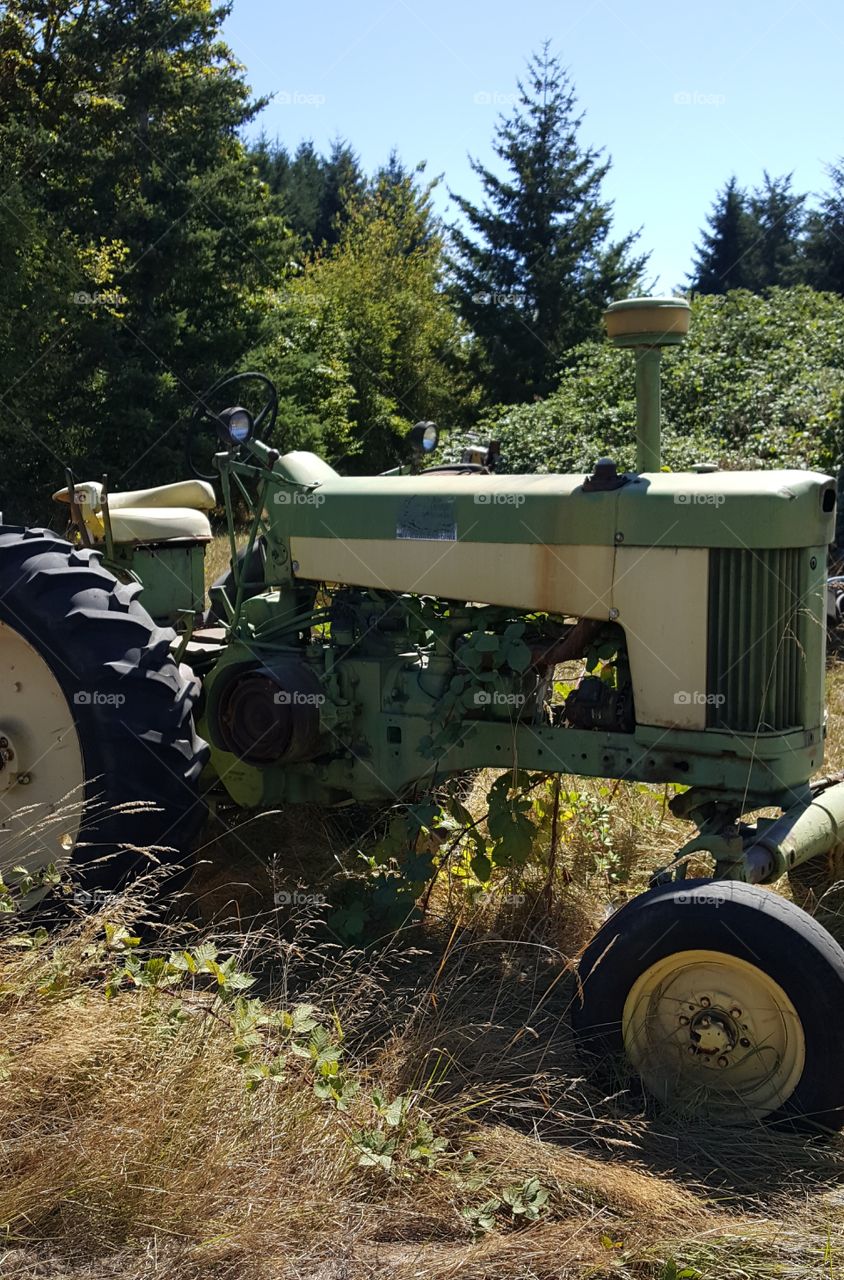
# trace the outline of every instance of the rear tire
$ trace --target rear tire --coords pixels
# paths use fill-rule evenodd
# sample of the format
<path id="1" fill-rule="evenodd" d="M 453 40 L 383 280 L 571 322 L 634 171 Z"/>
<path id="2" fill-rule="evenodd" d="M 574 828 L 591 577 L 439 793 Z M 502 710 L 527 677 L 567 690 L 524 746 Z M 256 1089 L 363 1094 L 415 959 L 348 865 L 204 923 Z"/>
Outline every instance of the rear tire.
<path id="1" fill-rule="evenodd" d="M 774 892 L 737 882 L 690 881 L 661 886 L 632 901 L 609 920 L 589 945 L 580 962 L 573 1023 L 580 1045 L 594 1063 L 626 1056 L 651 1097 L 683 1116 L 730 1124 L 785 1123 L 803 1128 L 840 1129 L 844 1124 L 844 951 L 814 919 Z"/>
<path id="2" fill-rule="evenodd" d="M 6 695 L 0 711 L 0 727 L 23 746 L 0 794 L 0 871 L 21 862 L 30 870 L 39 870 L 50 862 L 68 862 L 86 890 L 114 890 L 159 863 L 183 863 L 205 814 L 197 786 L 208 749 L 194 731 L 192 712 L 200 685 L 188 668 L 178 666 L 169 652 L 174 632 L 157 626 L 137 599 L 140 587 L 121 584 L 103 568 L 97 551 L 75 547 L 45 529 L 0 529 L 0 664 L 3 636 L 18 666 L 6 671 Z M 59 758 L 81 760 L 81 796 L 49 795 L 52 766 Z M 54 723 L 27 723 L 27 696 L 53 676 Z M 44 804 L 29 804 L 43 796 Z"/>

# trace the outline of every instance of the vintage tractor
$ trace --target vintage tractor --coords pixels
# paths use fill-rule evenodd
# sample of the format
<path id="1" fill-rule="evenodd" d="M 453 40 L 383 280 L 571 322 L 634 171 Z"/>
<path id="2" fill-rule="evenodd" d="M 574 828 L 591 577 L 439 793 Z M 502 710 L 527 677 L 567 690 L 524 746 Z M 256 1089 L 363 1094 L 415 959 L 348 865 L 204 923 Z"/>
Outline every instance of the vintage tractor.
<path id="1" fill-rule="evenodd" d="M 0 530 L 0 629 L 4 654 L 0 774 L 5 862 L 39 867 L 63 860 L 91 885 L 109 889 L 130 877 L 148 846 L 165 858 L 184 858 L 201 817 L 200 776 L 247 810 L 292 803 L 400 802 L 460 771 L 495 766 L 678 786 L 671 808 L 696 830 L 648 891 L 612 915 L 581 958 L 573 1004 L 575 1034 L 597 1062 L 628 1061 L 650 1096 L 723 1121 L 788 1121 L 839 1129 L 844 1120 L 844 952 L 815 919 L 766 885 L 811 865 L 816 887 L 834 880 L 844 834 L 844 783 L 823 777 L 826 566 L 834 519 L 835 485 L 827 476 L 799 471 L 739 472 L 702 465 L 669 475 L 660 469 L 660 356 L 688 331 L 688 305 L 671 299 L 633 299 L 608 308 L 609 338 L 634 353 L 637 394 L 637 473 L 622 473 L 605 457 L 586 475 L 500 475 L 493 449 L 426 471 L 418 463 L 383 476 L 347 479 L 314 454 L 272 447 L 278 397 L 262 374 L 228 377 L 201 399 L 189 431 L 194 479 L 150 490 L 109 494 L 101 484 L 71 482 L 59 493 L 78 532 L 70 542 L 42 529 Z M 228 518 L 232 569 L 204 598 L 203 557 L 216 496 L 208 477 L 218 480 Z M 598 651 L 613 654 L 611 681 L 585 674 L 561 704 L 551 698 L 554 669 Z M 437 437 L 432 423 L 416 428 L 417 460 Z M 250 513 L 245 546 L 235 543 L 235 510 Z M 691 858 L 713 868 L 706 880 L 686 878 Z M 197 461 L 212 434 L 214 470 Z M 243 406 L 256 391 L 263 402 L 257 413 Z"/>

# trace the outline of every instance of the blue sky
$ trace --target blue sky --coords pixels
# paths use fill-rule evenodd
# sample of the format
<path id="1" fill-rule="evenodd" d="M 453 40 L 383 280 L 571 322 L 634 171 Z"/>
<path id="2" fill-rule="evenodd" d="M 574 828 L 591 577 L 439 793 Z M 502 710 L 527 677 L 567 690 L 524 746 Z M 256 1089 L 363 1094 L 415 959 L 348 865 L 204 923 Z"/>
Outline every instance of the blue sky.
<path id="1" fill-rule="evenodd" d="M 604 190 L 615 203 L 615 228 L 619 233 L 641 226 L 641 247 L 651 252 L 651 283 L 666 291 L 685 280 L 695 242 L 715 192 L 733 171 L 746 186 L 760 182 L 763 168 L 776 175 L 793 170 L 797 189 L 816 192 L 825 186 L 824 166 L 844 153 L 844 3 L 839 0 L 704 0 L 657 4 L 647 0 L 369 0 L 320 0 L 236 0 L 225 33 L 256 94 L 276 94 L 260 119 L 265 130 L 292 148 L 307 136 L 322 150 L 338 135 L 351 141 L 367 171 L 378 166 L 394 146 L 408 165 L 426 159 L 428 175 L 445 175 L 437 202 L 444 215 L 455 216 L 444 185 L 475 199 L 480 193 L 467 156 L 493 163 L 491 144 L 498 112 L 507 110 L 527 57 L 547 37 L 570 72 L 585 119 L 580 133 L 584 143 L 605 148 L 614 162 Z"/>

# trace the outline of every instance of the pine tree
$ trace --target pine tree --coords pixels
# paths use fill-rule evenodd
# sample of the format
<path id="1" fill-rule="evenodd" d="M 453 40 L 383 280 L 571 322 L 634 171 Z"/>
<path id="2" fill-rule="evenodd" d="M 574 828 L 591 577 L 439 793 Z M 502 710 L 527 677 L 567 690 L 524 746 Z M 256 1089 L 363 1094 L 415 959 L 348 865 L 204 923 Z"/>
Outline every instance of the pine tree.
<path id="1" fill-rule="evenodd" d="M 353 208 L 362 195 L 365 187 L 365 179 L 357 156 L 348 143 L 339 139 L 333 142 L 328 157 L 322 161 L 323 184 L 313 240 L 318 245 L 333 245 L 340 239 L 343 228 L 348 222 Z"/>
<path id="2" fill-rule="evenodd" d="M 831 189 L 821 197 L 820 207 L 808 215 L 805 241 L 801 264 L 805 282 L 818 290 L 829 291 L 844 295 L 844 157 L 838 163 L 829 166 L 828 173 L 831 180 Z"/>
<path id="3" fill-rule="evenodd" d="M 758 238 L 746 193 L 738 186 L 736 178 L 732 176 L 717 196 L 708 219 L 710 229 L 702 231 L 702 242 L 695 250 L 695 260 L 689 284 L 695 292 L 709 294 L 722 294 L 733 288 L 752 288 L 754 283 L 753 254 Z"/>
<path id="4" fill-rule="evenodd" d="M 750 255 L 752 279 L 750 286 L 757 293 L 771 286 L 788 286 L 797 280 L 801 237 L 805 216 L 804 211 L 805 195 L 796 194 L 792 189 L 792 173 L 773 179 L 765 170 L 762 186 L 752 192 L 749 199 L 749 214 L 753 224 L 754 244 Z"/>
<path id="5" fill-rule="evenodd" d="M 473 160 L 471 165 L 481 182 L 485 199 L 481 206 L 451 193 L 469 226 L 454 228 L 453 290 L 460 312 L 476 336 L 485 367 L 484 380 L 490 399 L 511 402 L 545 394 L 554 387 L 564 355 L 577 343 L 600 334 L 600 315 L 608 302 L 631 292 L 647 260 L 630 254 L 636 235 L 610 242 L 612 205 L 600 193 L 611 163 L 595 150 L 581 145 L 577 136 L 583 117 L 575 113 L 576 99 L 569 77 L 546 45 L 529 61 L 526 82 L 518 81 L 519 101 L 511 115 L 498 123 L 493 149 L 507 171 L 503 177 Z"/>

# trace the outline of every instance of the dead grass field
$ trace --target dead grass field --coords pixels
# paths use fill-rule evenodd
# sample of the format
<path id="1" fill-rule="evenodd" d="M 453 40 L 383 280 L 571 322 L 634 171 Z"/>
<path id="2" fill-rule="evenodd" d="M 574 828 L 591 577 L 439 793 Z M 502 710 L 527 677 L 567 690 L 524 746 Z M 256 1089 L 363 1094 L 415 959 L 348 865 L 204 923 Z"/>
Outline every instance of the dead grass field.
<path id="1" fill-rule="evenodd" d="M 573 822 L 565 827 L 550 916 L 537 893 L 518 905 L 474 907 L 442 878 L 423 923 L 363 950 L 346 948 L 320 928 L 311 905 L 269 910 L 273 887 L 325 889 L 329 872 L 350 845 L 348 831 L 323 814 L 294 810 L 253 820 L 232 814 L 209 821 L 192 890 L 203 911 L 146 930 L 139 960 L 103 918 L 90 917 L 34 947 L 19 937 L 0 944 L 0 1277 L 79 1280 L 412 1280 L 556 1280 L 569 1276 L 593 1280 L 760 1280 L 844 1275 L 844 1139 L 808 1140 L 765 1131 L 695 1130 L 647 1114 L 624 1078 L 609 1098 L 584 1077 L 572 1046 L 567 1017 L 575 958 L 611 904 L 645 883 L 648 872 L 681 843 L 683 827 L 666 813 L 661 792 L 622 784 L 612 795 L 614 881 L 596 853 L 593 833 Z M 149 952 L 196 951 L 209 936 L 256 984 L 238 994 L 207 971 L 177 976 L 144 966 Z M 318 1045 L 336 1058 L 341 1106 L 315 1092 L 316 1060 L 289 1047 L 297 1035 L 272 1020 L 302 1004 L 314 1006 Z M 828 768 L 844 768 L 844 664 L 830 669 Z M 108 910 L 108 922 L 132 924 L 145 913 L 136 897 Z M 127 965 L 136 973 L 110 991 L 109 980 Z M 537 1218 L 518 1210 L 534 1202 Z"/>

